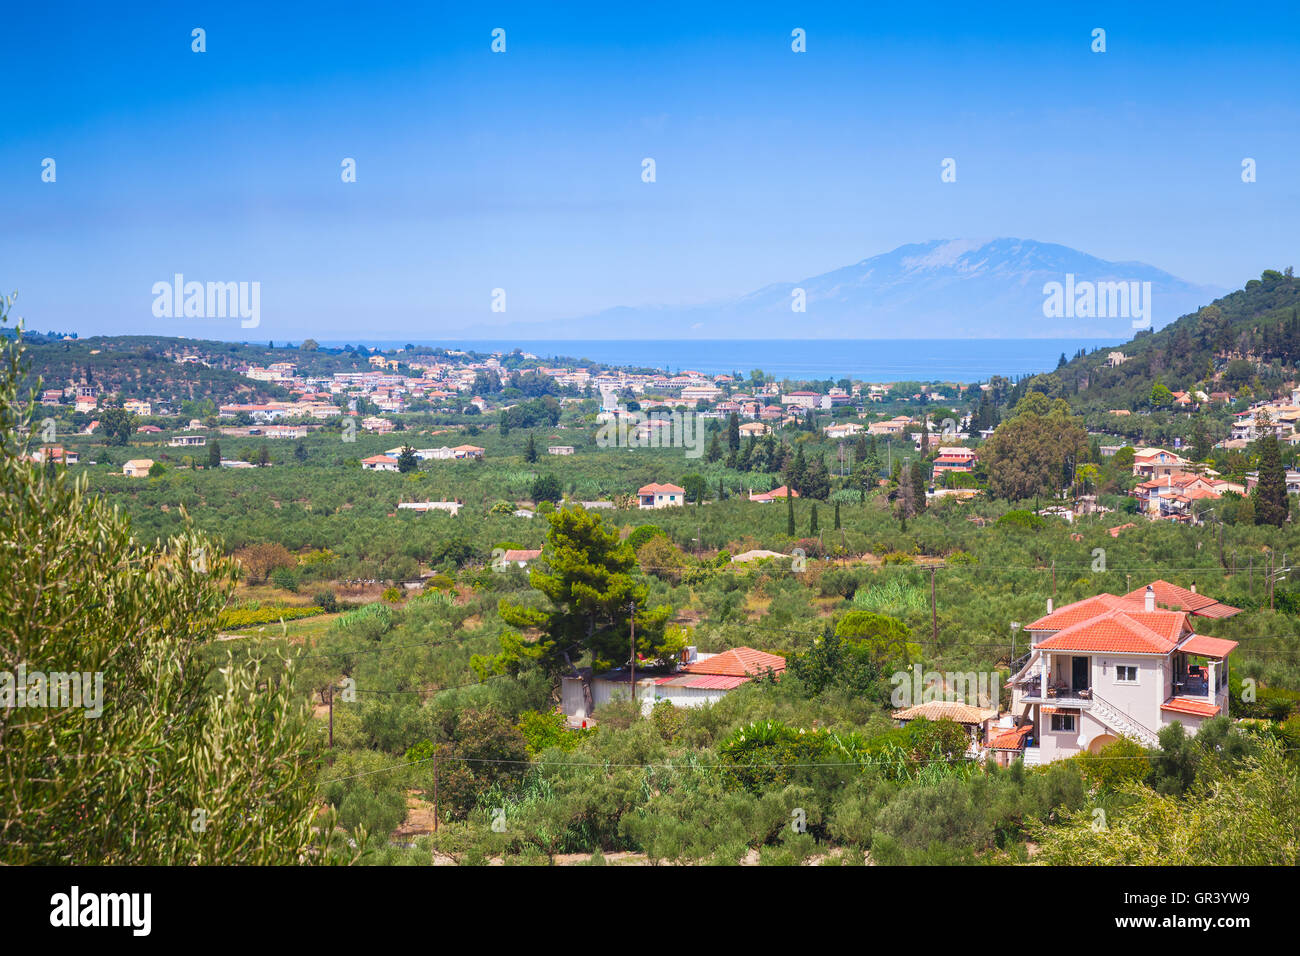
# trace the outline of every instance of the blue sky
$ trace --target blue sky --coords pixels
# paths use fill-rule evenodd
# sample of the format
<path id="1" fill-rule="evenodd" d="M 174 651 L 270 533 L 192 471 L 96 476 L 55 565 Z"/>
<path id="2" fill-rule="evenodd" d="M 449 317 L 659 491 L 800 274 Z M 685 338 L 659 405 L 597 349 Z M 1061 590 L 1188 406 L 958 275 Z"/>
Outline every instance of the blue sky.
<path id="1" fill-rule="evenodd" d="M 29 327 L 95 333 L 154 333 L 242 339 L 431 339 L 457 331 L 485 338 L 496 321 L 556 321 L 618 305 L 695 303 L 818 274 L 910 242 L 935 238 L 1014 236 L 1062 243 L 1107 259 L 1144 261 L 1193 282 L 1235 288 L 1265 268 L 1296 264 L 1300 202 L 1300 67 L 1297 4 L 1172 5 L 1138 12 L 1124 4 L 872 5 L 580 5 L 493 5 L 313 4 L 294 9 L 229 2 L 215 4 L 9 5 L 3 17 L 7 65 L 0 82 L 0 288 L 16 291 Z M 191 280 L 261 282 L 261 326 L 245 332 L 236 320 L 154 318 L 151 286 L 179 272 Z M 1244 156 L 1258 160 L 1258 183 L 1242 184 L 1239 165 Z M 957 158 L 958 182 L 940 183 L 942 158 Z M 507 289 L 508 313 L 491 313 L 491 289 Z M 340 182 L 342 158 L 357 159 L 358 182 Z M 207 30 L 207 53 L 191 53 L 191 28 Z M 806 29 L 808 53 L 790 52 L 792 28 Z M 1093 27 L 1106 29 L 1107 53 L 1089 51 Z M 507 53 L 490 52 L 494 27 L 506 29 Z M 57 160 L 57 182 L 41 182 L 42 158 Z M 656 159 L 657 182 L 641 182 L 642 158 Z"/>

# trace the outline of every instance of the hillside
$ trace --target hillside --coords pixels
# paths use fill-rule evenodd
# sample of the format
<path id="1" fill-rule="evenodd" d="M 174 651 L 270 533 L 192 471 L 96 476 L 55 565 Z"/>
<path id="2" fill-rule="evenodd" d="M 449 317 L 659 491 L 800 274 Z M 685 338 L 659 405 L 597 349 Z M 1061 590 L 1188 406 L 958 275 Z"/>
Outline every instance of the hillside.
<path id="1" fill-rule="evenodd" d="M 1207 392 L 1226 391 L 1236 395 L 1241 388 L 1275 390 L 1300 374 L 1300 281 L 1287 269 L 1285 273 L 1269 269 L 1242 289 L 1221 297 L 1154 332 L 1140 332 L 1126 344 L 1073 357 L 1064 366 L 1040 376 L 1036 388 L 1062 395 L 1079 411 L 1104 411 L 1110 409 L 1138 409 L 1149 405 L 1152 387 L 1158 381 L 1176 392 L 1199 386 Z M 1123 363 L 1111 368 L 1107 361 L 1112 351 L 1124 354 Z"/>

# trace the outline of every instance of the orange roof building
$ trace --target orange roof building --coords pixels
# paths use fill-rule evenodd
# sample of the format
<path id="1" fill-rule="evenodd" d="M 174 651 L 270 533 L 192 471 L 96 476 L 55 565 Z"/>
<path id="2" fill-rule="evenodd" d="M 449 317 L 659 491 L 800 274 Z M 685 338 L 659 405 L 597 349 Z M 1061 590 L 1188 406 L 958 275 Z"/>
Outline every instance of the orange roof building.
<path id="1" fill-rule="evenodd" d="M 1229 617 L 1241 611 L 1195 591 L 1159 579 L 1126 595 L 1100 594 L 1054 609 L 1024 627 L 1031 640 L 1030 650 L 1009 682 L 1012 693 L 1012 717 L 1019 726 L 1033 727 L 1026 735 L 1025 760 L 1044 762 L 1100 749 L 1121 736 L 1130 738 L 1147 747 L 1156 747 L 1159 730 L 1177 720 L 1194 733 L 1205 720 L 1227 713 L 1229 658 L 1237 642 L 1195 633 L 1193 620 Z"/>

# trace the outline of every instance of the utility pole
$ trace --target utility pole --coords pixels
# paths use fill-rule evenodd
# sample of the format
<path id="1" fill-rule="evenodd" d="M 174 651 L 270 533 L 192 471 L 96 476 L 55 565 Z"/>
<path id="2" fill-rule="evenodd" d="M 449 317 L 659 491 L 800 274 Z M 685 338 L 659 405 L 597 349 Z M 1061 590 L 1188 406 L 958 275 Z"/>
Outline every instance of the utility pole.
<path id="1" fill-rule="evenodd" d="M 328 694 L 327 698 L 329 717 L 329 746 L 332 751 L 334 745 L 333 734 L 333 684 L 328 686 Z"/>
<path id="2" fill-rule="evenodd" d="M 438 757 L 435 755 L 433 759 L 433 791 L 434 833 L 438 833 L 439 805 Z"/>
<path id="3" fill-rule="evenodd" d="M 1268 557 L 1268 580 L 1269 602 L 1270 611 L 1274 609 L 1274 599 L 1273 590 L 1274 592 L 1273 557 L 1271 550 Z"/>
<path id="4" fill-rule="evenodd" d="M 635 622 L 634 618 L 636 609 L 635 601 L 629 601 L 629 616 L 631 653 L 630 660 L 630 688 L 632 701 L 636 706 L 636 659 Z"/>
<path id="5" fill-rule="evenodd" d="M 936 598 L 935 583 L 936 567 L 930 566 L 931 588 L 932 626 L 932 639 L 936 647 L 938 643 L 938 636 L 937 617 Z"/>

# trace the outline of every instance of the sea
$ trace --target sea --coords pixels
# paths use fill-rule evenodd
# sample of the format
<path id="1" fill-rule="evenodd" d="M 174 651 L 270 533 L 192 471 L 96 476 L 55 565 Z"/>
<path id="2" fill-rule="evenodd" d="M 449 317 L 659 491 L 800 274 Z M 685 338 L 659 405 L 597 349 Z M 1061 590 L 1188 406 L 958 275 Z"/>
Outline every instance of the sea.
<path id="1" fill-rule="evenodd" d="M 391 350 L 409 344 L 482 352 L 503 352 L 519 349 L 543 359 L 583 359 L 608 365 L 655 368 L 674 373 L 693 371 L 711 374 L 749 373 L 756 368 L 779 379 L 819 380 L 848 378 L 868 382 L 983 382 L 995 375 L 1011 377 L 1050 372 L 1057 367 L 1061 353 L 1071 359 L 1081 348 L 1088 352 L 1121 344 L 1122 339 L 947 339 L 663 340 L 449 340 L 363 341 L 350 344 Z M 331 346 L 345 343 L 321 342 Z"/>

